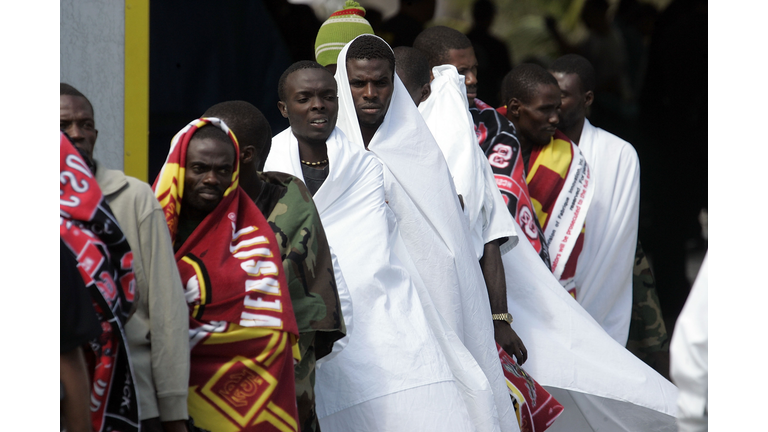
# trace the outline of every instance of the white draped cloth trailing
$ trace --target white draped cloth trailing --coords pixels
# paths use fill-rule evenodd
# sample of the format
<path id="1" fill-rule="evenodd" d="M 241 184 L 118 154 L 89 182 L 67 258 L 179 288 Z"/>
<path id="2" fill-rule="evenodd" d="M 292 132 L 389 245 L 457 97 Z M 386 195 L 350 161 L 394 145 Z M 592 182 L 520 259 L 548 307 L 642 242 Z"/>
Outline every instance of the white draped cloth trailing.
<path id="1" fill-rule="evenodd" d="M 326 142 L 329 162 L 329 175 L 313 197 L 331 247 L 336 255 L 349 290 L 355 312 L 354 329 L 345 348 L 333 359 L 318 365 L 316 378 L 317 412 L 323 430 L 348 431 L 356 430 L 379 431 L 403 430 L 450 431 L 475 431 L 474 427 L 446 356 L 446 347 L 459 342 L 451 331 L 443 332 L 434 323 L 436 314 L 431 304 L 421 300 L 416 285 L 405 265 L 395 253 L 395 248 L 402 249 L 394 216 L 385 202 L 381 164 L 372 154 L 348 142 L 340 130 L 335 129 Z M 289 128 L 275 137 L 264 170 L 285 172 L 303 179 L 297 141 Z M 450 357 L 464 361 L 469 355 Z"/>
<path id="2" fill-rule="evenodd" d="M 610 337 L 591 316 L 562 287 L 528 242 L 520 242 L 518 246 L 502 257 L 507 283 L 507 292 L 510 311 L 515 319 L 515 329 L 528 348 L 528 359 L 524 368 L 564 406 L 564 412 L 547 431 L 591 431 L 595 430 L 635 432 L 640 431 L 675 431 L 676 399 L 678 393 L 676 387 Z"/>
<path id="3" fill-rule="evenodd" d="M 448 354 L 449 363 L 459 385 L 476 430 L 514 431 L 519 429 L 496 349 L 488 294 L 476 254 L 473 248 L 467 219 L 463 212 L 444 156 L 398 76 L 394 74 L 394 89 L 386 116 L 367 147 L 383 163 L 385 187 L 388 204 L 394 213 L 403 243 L 412 263 L 411 272 L 415 279 L 420 279 L 424 288 L 419 294 L 423 303 L 433 305 L 439 315 L 429 323 L 437 330 L 441 322 L 447 324 L 449 330 L 456 335 L 463 346 L 453 348 L 457 354 L 464 348 L 475 362 L 460 362 L 459 357 Z M 336 78 L 339 88 L 339 104 L 338 127 L 356 147 L 365 149 L 347 76 L 346 61 L 338 61 Z M 339 59 L 345 59 L 351 42 L 339 54 Z"/>
<path id="4" fill-rule="evenodd" d="M 627 343 L 632 307 L 632 278 L 638 231 L 640 172 L 638 156 L 632 145 L 618 137 L 592 125 L 586 118 L 578 146 L 587 160 L 594 188 L 594 194 L 586 218 L 586 228 L 583 248 L 579 257 L 575 278 L 577 289 L 577 300 L 605 330 L 615 340 L 624 347 Z"/>
<path id="5" fill-rule="evenodd" d="M 469 114 L 464 79 L 453 65 L 442 65 L 432 68 L 431 94 L 428 99 L 420 104 L 418 108 L 444 156 L 447 163 L 457 191 L 462 196 L 464 203 L 464 212 L 468 217 L 473 246 L 478 258 L 482 257 L 484 244 L 496 239 L 509 238 L 501 247 L 502 255 L 515 246 L 518 240 L 511 215 L 507 209 L 498 187 L 489 163 L 478 143 L 471 114 Z"/>

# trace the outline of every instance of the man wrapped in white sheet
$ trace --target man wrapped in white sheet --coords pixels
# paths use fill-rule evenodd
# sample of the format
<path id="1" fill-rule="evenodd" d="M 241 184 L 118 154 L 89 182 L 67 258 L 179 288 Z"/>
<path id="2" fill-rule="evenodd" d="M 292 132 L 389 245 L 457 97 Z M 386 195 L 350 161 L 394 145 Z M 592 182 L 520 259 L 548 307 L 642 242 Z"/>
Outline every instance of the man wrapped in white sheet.
<path id="1" fill-rule="evenodd" d="M 400 239 L 396 218 L 385 202 L 382 166 L 372 153 L 350 143 L 335 125 L 337 109 L 335 81 L 328 71 L 313 62 L 299 62 L 285 72 L 280 85 L 280 110 L 291 122 L 291 127 L 274 138 L 265 169 L 287 172 L 305 180 L 306 168 L 326 166 L 325 177 L 313 196 L 331 247 L 337 256 L 355 308 L 355 326 L 347 345 L 335 358 L 318 366 L 316 387 L 318 417 L 323 430 L 346 431 L 356 430 L 377 431 L 410 430 L 443 431 L 472 431 L 499 430 L 491 391 L 482 371 L 456 335 L 436 311 Z M 467 403 L 468 398 L 484 404 L 483 417 L 478 417 L 477 408 Z"/>
<path id="2" fill-rule="evenodd" d="M 587 111 L 594 98 L 595 72 L 589 61 L 575 53 L 558 58 L 549 69 L 557 80 L 562 93 L 561 113 L 558 128 L 576 143 L 587 160 L 594 183 L 594 195 L 586 217 L 584 243 L 575 272 L 577 300 L 619 344 L 626 346 L 628 338 L 632 311 L 632 286 L 634 261 L 637 244 L 640 191 L 640 168 L 637 153 L 631 144 L 608 132 L 592 125 L 586 117 Z"/>
<path id="3" fill-rule="evenodd" d="M 371 151 L 383 164 L 386 196 L 396 218 L 404 245 L 414 265 L 411 272 L 418 274 L 427 291 L 419 294 L 423 301 L 429 296 L 442 320 L 446 322 L 471 354 L 485 375 L 486 387 L 492 391 L 492 400 L 488 402 L 479 382 L 460 379 L 459 372 L 467 366 L 451 362 L 452 369 L 462 385 L 465 397 L 476 426 L 513 430 L 518 427 L 495 346 L 495 339 L 505 348 L 511 345 L 518 348 L 508 351 L 520 359 L 524 347 L 510 326 L 494 326 L 490 315 L 494 299 L 490 299 L 459 199 L 443 155 L 395 71 L 394 56 L 390 47 L 379 37 L 363 34 L 347 45 L 338 56 L 336 78 L 339 88 L 339 127 L 353 144 Z M 496 297 L 506 313 L 506 293 Z"/>

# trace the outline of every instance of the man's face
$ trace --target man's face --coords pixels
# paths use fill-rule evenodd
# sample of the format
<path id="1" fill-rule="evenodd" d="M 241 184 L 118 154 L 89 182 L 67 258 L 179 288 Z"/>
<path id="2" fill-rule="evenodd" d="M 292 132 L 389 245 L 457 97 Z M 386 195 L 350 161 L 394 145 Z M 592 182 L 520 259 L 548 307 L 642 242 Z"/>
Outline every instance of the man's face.
<path id="1" fill-rule="evenodd" d="M 284 117 L 289 119 L 292 131 L 300 142 L 325 142 L 332 132 L 336 124 L 338 111 L 337 84 L 333 76 L 323 69 L 302 69 L 292 73 L 286 78 L 285 85 L 286 100 L 278 103 L 278 107 Z"/>
<path id="2" fill-rule="evenodd" d="M 566 130 L 583 120 L 586 114 L 586 110 L 584 104 L 585 98 L 578 75 L 574 74 L 567 74 L 560 72 L 552 72 L 552 75 L 557 79 L 561 93 L 560 122 L 558 126 L 561 130 Z"/>
<path id="3" fill-rule="evenodd" d="M 351 91 L 359 123 L 362 128 L 376 129 L 382 124 L 390 103 L 394 88 L 393 71 L 388 60 L 384 59 L 349 59 L 347 63 L 347 72 Z"/>
<path id="4" fill-rule="evenodd" d="M 94 146 L 97 138 L 98 132 L 95 128 L 95 123 L 92 108 L 86 99 L 80 96 L 60 95 L 60 130 L 66 133 L 71 139 L 72 143 L 86 154 L 92 159 Z"/>
<path id="5" fill-rule="evenodd" d="M 448 59 L 447 63 L 456 67 L 460 75 L 464 75 L 468 103 L 470 108 L 475 106 L 474 100 L 477 94 L 477 73 L 478 63 L 472 46 L 464 49 L 452 49 L 448 51 Z"/>
<path id="6" fill-rule="evenodd" d="M 193 137 L 189 144 L 186 157 L 184 189 L 181 209 L 203 217 L 213 211 L 223 198 L 225 192 L 231 182 L 235 159 L 234 145 L 217 139 L 207 138 L 197 138 Z"/>
<path id="7" fill-rule="evenodd" d="M 561 104 L 560 89 L 553 84 L 539 84 L 535 93 L 528 104 L 520 102 L 519 110 L 517 108 L 518 117 L 509 119 L 516 121 L 516 125 L 519 133 L 532 145 L 541 147 L 549 144 L 556 130 L 559 120 L 558 112 Z M 508 118 L 514 114 L 508 110 Z"/>

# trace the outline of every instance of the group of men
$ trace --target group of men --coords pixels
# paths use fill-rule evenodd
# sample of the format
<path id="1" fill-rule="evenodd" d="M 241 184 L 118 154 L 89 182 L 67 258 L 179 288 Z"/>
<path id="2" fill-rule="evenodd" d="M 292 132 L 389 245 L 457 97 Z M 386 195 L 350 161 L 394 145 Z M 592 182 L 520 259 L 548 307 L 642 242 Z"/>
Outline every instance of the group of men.
<path id="1" fill-rule="evenodd" d="M 569 348 L 596 356 L 585 376 L 628 373 L 655 402 L 635 404 L 662 414 L 617 415 L 619 423 L 669 428 L 674 411 L 667 402 L 675 387 L 625 354 L 632 306 L 632 270 L 636 247 L 639 167 L 632 145 L 590 124 L 585 116 L 594 97 L 594 71 L 584 58 L 566 55 L 547 69 L 520 64 L 505 77 L 501 90 L 506 106 L 496 110 L 476 98 L 477 61 L 467 36 L 444 26 L 422 31 L 412 46 L 392 48 L 372 32 L 359 5 L 348 1 L 345 9 L 333 14 L 318 33 L 315 61 L 293 63 L 280 77 L 278 109 L 291 126 L 274 136 L 262 113 L 246 101 L 227 101 L 213 106 L 178 132 L 153 187 L 92 160 L 97 134 L 91 102 L 73 87 L 61 83 L 61 129 L 89 168 L 130 247 L 135 285 L 134 308 L 123 326 L 138 408 L 109 414 L 140 430 L 514 431 L 525 429 L 519 412 L 521 401 L 536 406 L 535 393 L 516 399 L 498 354 L 506 351 L 523 366 L 530 356 L 558 356 L 548 343 L 563 336 L 546 332 L 558 318 L 554 303 L 568 310 L 569 329 L 597 345 Z M 569 375 L 555 358 L 534 363 L 537 379 L 564 390 L 633 402 L 583 378 L 566 385 L 546 374 Z M 527 310 L 514 318 L 510 312 L 523 304 Z M 87 398 L 104 391 L 94 383 Z M 92 229 L 91 238 L 103 238 L 104 230 Z M 535 280 L 533 286 L 519 287 L 522 280 Z M 108 423 L 91 422 L 97 431 Z M 86 280 L 85 264 L 76 265 Z"/>

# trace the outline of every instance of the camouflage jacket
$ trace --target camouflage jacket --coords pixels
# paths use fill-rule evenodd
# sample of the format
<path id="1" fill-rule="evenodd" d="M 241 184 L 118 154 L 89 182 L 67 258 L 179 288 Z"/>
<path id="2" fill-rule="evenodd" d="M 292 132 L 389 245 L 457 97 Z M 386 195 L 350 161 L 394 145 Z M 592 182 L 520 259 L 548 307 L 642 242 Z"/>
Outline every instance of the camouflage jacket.
<path id="1" fill-rule="evenodd" d="M 329 247 L 319 216 L 309 192 L 300 179 L 284 173 L 269 172 L 259 174 L 263 184 L 263 190 L 255 202 L 265 216 L 277 239 L 280 249 L 293 308 L 300 333 L 299 343 L 302 359 L 295 367 L 296 396 L 299 409 L 299 425 L 301 431 L 306 432 L 319 430 L 315 407 L 314 385 L 316 360 L 330 353 L 334 342 L 344 336 L 346 331 L 340 305 Z"/>

